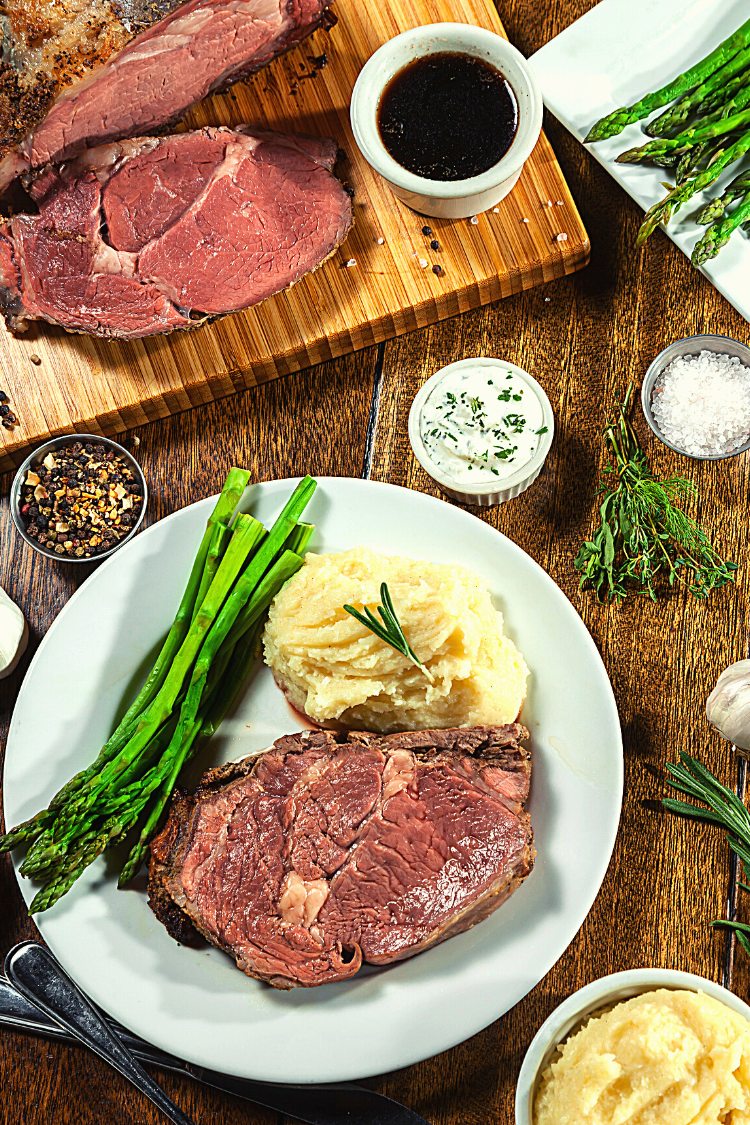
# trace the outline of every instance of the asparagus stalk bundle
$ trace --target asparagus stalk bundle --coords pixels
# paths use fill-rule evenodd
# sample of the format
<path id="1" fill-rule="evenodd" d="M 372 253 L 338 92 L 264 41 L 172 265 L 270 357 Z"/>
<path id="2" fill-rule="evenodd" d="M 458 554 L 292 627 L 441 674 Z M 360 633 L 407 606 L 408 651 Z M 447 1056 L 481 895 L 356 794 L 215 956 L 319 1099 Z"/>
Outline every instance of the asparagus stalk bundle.
<path id="1" fill-rule="evenodd" d="M 649 164 L 674 169 L 675 186 L 647 212 L 636 242 L 641 246 L 659 225 L 666 225 L 677 210 L 699 193 L 711 187 L 727 169 L 745 159 L 750 151 L 750 19 L 701 61 L 657 91 L 650 93 L 632 105 L 613 111 L 594 125 L 585 140 L 596 141 L 615 136 L 628 126 L 649 117 L 656 110 L 664 111 L 642 126 L 651 139 L 646 144 L 628 149 L 617 157 L 619 163 Z M 745 172 L 718 198 L 707 202 L 698 213 L 698 222 L 711 225 L 693 249 L 692 261 L 697 267 L 716 256 L 736 229 L 748 230 L 750 195 Z"/>
<path id="2" fill-rule="evenodd" d="M 23 846 L 28 849 L 20 870 L 42 884 L 31 905 L 31 914 L 49 908 L 70 888 L 97 856 L 132 834 L 134 841 L 119 880 L 122 886 L 138 871 L 184 766 L 212 736 L 234 704 L 255 658 L 265 614 L 276 593 L 301 565 L 313 528 L 299 521 L 316 487 L 309 476 L 301 481 L 269 531 L 250 515 L 234 513 L 250 479 L 247 471 L 232 468 L 209 520 L 175 617 L 149 675 L 93 763 L 70 780 L 39 813 L 0 837 L 0 852 Z"/>

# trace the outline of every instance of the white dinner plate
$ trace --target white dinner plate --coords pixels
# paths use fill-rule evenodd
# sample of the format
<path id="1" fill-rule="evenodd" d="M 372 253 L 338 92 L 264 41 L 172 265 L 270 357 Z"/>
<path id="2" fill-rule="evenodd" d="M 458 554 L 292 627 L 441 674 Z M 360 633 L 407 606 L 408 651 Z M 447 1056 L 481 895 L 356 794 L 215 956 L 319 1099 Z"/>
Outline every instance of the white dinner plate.
<path id="1" fill-rule="evenodd" d="M 283 1082 L 347 1080 L 403 1067 L 455 1045 L 502 1015 L 538 983 L 570 943 L 590 909 L 606 871 L 618 826 L 622 791 L 622 748 L 617 710 L 603 662 L 581 620 L 554 582 L 518 546 L 472 515 L 420 493 L 359 479 L 324 478 L 307 513 L 317 527 L 314 549 L 336 551 L 362 544 L 383 552 L 469 566 L 488 584 L 533 672 L 524 718 L 533 736 L 532 818 L 538 855 L 534 871 L 520 890 L 485 922 L 411 960 L 335 985 L 281 992 L 243 976 L 222 951 L 178 947 L 148 908 L 143 888 L 117 891 L 115 863 L 98 860 L 65 898 L 36 920 L 47 943 L 84 990 L 127 1028 L 176 1056 L 234 1075 Z M 90 762 L 110 731 L 130 680 L 171 621 L 213 501 L 207 500 L 180 511 L 145 531 L 103 564 L 72 597 L 41 644 L 22 686 L 10 729 L 5 766 L 5 815 L 10 826 L 33 813 L 76 771 Z M 276 737 L 298 729 L 298 722 L 264 667 L 237 712 L 218 733 L 205 766 L 264 748 Z M 248 496 L 251 510 L 268 525 L 289 496 L 293 480 L 255 485 Z M 21 878 L 22 894 L 30 902 L 34 885 Z"/>
<path id="2" fill-rule="evenodd" d="M 748 0 L 603 0 L 534 55 L 529 62 L 542 88 L 545 104 L 560 122 L 581 141 L 598 118 L 661 87 L 704 57 L 748 18 Z M 647 140 L 639 125 L 633 125 L 616 137 L 585 147 L 644 210 L 664 196 L 663 182 L 671 177 L 663 168 L 615 164 L 616 155 Z M 750 242 L 742 233 L 736 233 L 716 258 L 702 268 L 709 279 L 746 319 L 750 320 Z M 704 229 L 694 222 L 695 211 L 711 196 L 699 194 L 679 211 L 666 228 L 669 236 L 688 257 Z M 736 167 L 725 172 L 710 191 L 714 196 L 738 173 Z"/>

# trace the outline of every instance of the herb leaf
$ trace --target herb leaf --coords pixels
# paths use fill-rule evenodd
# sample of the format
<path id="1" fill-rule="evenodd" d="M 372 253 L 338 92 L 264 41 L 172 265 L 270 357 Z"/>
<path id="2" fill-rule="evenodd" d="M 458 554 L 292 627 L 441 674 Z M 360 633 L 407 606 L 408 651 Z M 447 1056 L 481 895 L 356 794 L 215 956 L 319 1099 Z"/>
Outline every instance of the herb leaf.
<path id="1" fill-rule="evenodd" d="M 728 845 L 740 861 L 746 879 L 750 879 L 750 813 L 738 795 L 723 785 L 706 767 L 686 753 L 681 752 L 679 763 L 667 764 L 668 784 L 679 792 L 701 802 L 702 806 L 667 797 L 662 799 L 661 804 L 669 812 L 710 823 L 724 829 Z M 710 924 L 714 927 L 730 929 L 743 950 L 750 956 L 750 925 L 733 919 L 717 919 Z M 741 882 L 737 885 L 744 890 L 750 889 L 747 884 Z"/>
<path id="2" fill-rule="evenodd" d="M 361 612 L 349 604 L 344 604 L 343 609 L 352 616 L 386 644 L 398 651 L 420 670 L 431 683 L 434 679 L 432 673 L 417 656 L 410 644 L 397 617 L 387 583 L 383 582 L 380 588 L 381 604 L 376 607 L 381 620 L 377 619 L 368 606 L 364 605 Z"/>
<path id="3" fill-rule="evenodd" d="M 606 478 L 601 485 L 600 528 L 580 549 L 574 564 L 581 575 L 580 589 L 593 588 L 600 601 L 623 600 L 633 587 L 656 601 L 662 587 L 684 584 L 694 597 L 704 599 L 713 590 L 733 581 L 737 565 L 722 559 L 701 527 L 681 509 L 680 504 L 696 495 L 696 486 L 684 477 L 674 476 L 661 480 L 655 477 L 629 418 L 633 387 L 631 383 L 615 418 L 604 429 L 605 443 L 615 463 L 605 468 Z"/>

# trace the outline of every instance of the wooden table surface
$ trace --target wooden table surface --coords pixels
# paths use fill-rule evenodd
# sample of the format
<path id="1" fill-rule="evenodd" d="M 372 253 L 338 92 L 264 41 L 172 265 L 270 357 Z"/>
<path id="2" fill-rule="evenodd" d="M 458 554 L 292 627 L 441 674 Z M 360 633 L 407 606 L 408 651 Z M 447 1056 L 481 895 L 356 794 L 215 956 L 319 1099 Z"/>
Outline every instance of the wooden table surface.
<path id="1" fill-rule="evenodd" d="M 715 464 L 680 461 L 637 423 L 658 469 L 686 471 L 700 487 L 694 508 L 725 554 L 741 563 L 736 586 L 699 603 L 680 593 L 657 604 L 631 598 L 622 608 L 602 607 L 578 591 L 572 560 L 590 526 L 603 451 L 600 433 L 612 401 L 667 342 L 693 333 L 717 331 L 749 342 L 750 328 L 660 233 L 643 254 L 632 249 L 640 216 L 634 204 L 554 120 L 547 121 L 549 133 L 591 236 L 592 265 L 580 274 L 395 341 L 131 433 L 125 442 L 139 456 L 152 490 L 151 521 L 215 491 L 230 464 L 245 464 L 259 480 L 303 473 L 369 476 L 434 494 L 435 488 L 411 457 L 406 430 L 408 408 L 423 379 L 444 363 L 480 353 L 505 357 L 526 367 L 541 380 L 551 400 L 559 428 L 543 478 L 528 493 L 483 517 L 512 538 L 549 572 L 577 607 L 603 655 L 619 705 L 625 744 L 625 797 L 619 838 L 601 893 L 576 939 L 540 985 L 506 1016 L 450 1052 L 372 1083 L 411 1106 L 436 1125 L 511 1125 L 515 1082 L 523 1054 L 540 1023 L 569 992 L 606 973 L 645 965 L 693 970 L 748 995 L 750 972 L 727 938 L 707 926 L 736 896 L 727 850 L 718 832 L 661 815 L 647 804 L 662 792 L 658 768 L 683 748 L 701 757 L 727 784 L 740 784 L 740 773 L 727 745 L 709 730 L 702 711 L 707 694 L 724 665 L 748 655 L 750 570 L 746 550 L 750 463 L 747 456 Z M 157 1123 L 155 1110 L 91 1056 L 28 1036 L 0 1033 L 0 1119 L 34 1125 Z M 0 514 L 0 581 L 29 617 L 33 650 L 89 568 L 52 565 L 23 546 L 9 521 L 6 477 Z M 500 8 L 510 39 L 529 55 L 592 6 L 592 0 L 501 0 Z M 191 1083 L 164 1075 L 164 1086 L 197 1123 L 283 1125 L 278 1117 Z M 36 932 L 25 913 L 8 860 L 0 861 L 0 951 Z M 28 658 L 20 671 L 0 687 L 0 747 Z"/>

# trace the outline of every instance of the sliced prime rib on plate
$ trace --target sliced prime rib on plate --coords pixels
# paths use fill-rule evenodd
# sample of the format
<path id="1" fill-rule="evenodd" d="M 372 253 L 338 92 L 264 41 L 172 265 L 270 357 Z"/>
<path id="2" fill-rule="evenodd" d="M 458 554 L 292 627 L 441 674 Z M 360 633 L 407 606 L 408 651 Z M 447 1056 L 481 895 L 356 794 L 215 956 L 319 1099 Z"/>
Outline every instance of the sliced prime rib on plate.
<path id="1" fill-rule="evenodd" d="M 45 319 L 68 330 L 131 339 L 193 326 L 208 318 L 248 307 L 284 289 L 324 261 L 344 239 L 352 222 L 351 198 L 332 171 L 338 150 L 334 141 L 253 132 L 249 129 L 206 128 L 195 132 L 126 141 L 93 148 L 62 167 L 49 166 L 30 181 L 39 214 L 18 214 L 0 225 L 0 304 L 9 327 L 22 330 L 28 320 Z"/>
<path id="2" fill-rule="evenodd" d="M 127 137 L 146 135 L 181 117 L 190 105 L 256 70 L 324 24 L 336 22 L 327 10 L 330 0 L 4 0 L 0 28 L 0 192 L 24 170 L 67 159 L 88 147 Z"/>
<path id="3" fill-rule="evenodd" d="M 413 955 L 484 920 L 516 890 L 532 869 L 535 854 L 527 804 L 531 766 L 530 752 L 521 745 L 529 732 L 515 723 L 504 727 L 422 731 L 388 735 L 310 731 L 280 738 L 268 752 L 207 772 L 194 794 L 177 793 L 162 831 L 152 843 L 149 882 L 150 906 L 177 940 L 188 941 L 196 932 L 231 955 L 244 972 L 280 988 L 318 985 L 352 978 L 365 962 L 381 966 Z"/>

